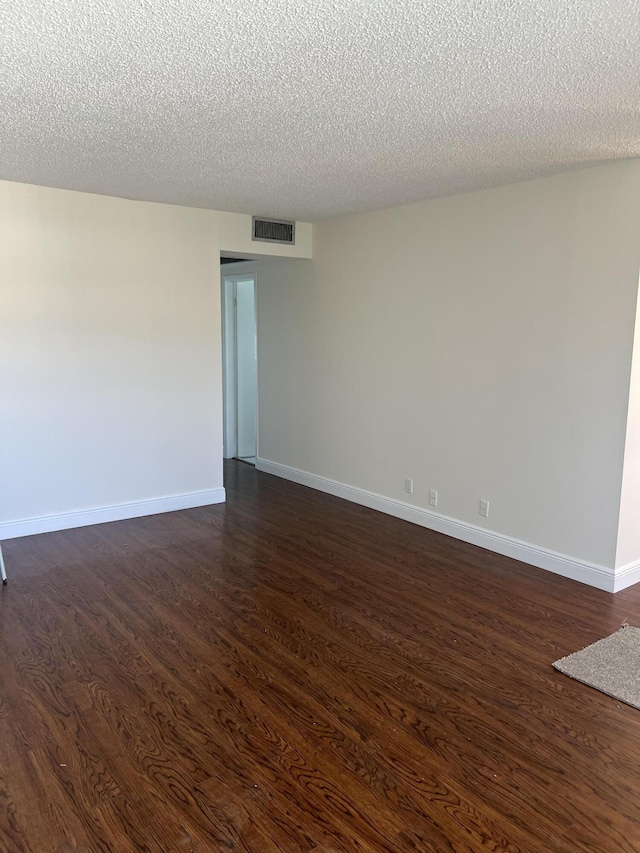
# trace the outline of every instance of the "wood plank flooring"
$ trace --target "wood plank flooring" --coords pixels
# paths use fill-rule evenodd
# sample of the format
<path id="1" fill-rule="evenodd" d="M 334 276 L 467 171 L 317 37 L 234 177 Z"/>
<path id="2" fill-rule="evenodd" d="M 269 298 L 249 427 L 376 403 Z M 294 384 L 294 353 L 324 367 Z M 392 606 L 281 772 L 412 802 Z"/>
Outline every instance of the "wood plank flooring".
<path id="1" fill-rule="evenodd" d="M 210 851 L 353 853 L 456 851 L 640 852 L 640 713 L 554 672 L 551 662 L 617 629 L 624 620 L 640 626 L 640 587 L 612 596 L 232 462 L 227 465 L 228 504 L 4 542 L 10 582 L 0 594 L 0 851 L 11 853 Z"/>

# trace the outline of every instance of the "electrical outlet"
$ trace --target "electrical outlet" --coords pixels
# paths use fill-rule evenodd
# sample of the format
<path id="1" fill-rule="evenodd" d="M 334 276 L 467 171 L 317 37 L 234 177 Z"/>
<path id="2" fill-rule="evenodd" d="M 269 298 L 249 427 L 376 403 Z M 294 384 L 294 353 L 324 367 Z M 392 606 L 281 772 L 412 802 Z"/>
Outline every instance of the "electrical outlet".
<path id="1" fill-rule="evenodd" d="M 437 507 L 438 503 L 438 492 L 435 490 L 430 490 L 429 493 L 429 505 L 434 506 L 432 507 Z"/>
<path id="2" fill-rule="evenodd" d="M 479 507 L 479 515 L 488 519 L 489 515 L 489 509 L 490 505 L 489 501 L 485 500 L 480 500 Z"/>
<path id="3" fill-rule="evenodd" d="M 406 479 L 405 480 L 405 492 L 411 494 L 413 494 L 413 480 L 408 478 Z"/>

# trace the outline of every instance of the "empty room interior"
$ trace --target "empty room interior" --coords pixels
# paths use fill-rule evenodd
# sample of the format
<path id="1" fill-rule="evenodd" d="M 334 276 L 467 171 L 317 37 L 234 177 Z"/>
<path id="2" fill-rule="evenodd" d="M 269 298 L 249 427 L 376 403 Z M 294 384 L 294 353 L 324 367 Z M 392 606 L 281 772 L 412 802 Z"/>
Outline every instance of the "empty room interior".
<path id="1" fill-rule="evenodd" d="M 632 853 L 640 850 L 640 581 L 640 7 L 637 0 L 468 0 L 452 3 L 206 0 L 0 1 L 0 564 L 7 577 L 0 590 L 0 853 L 210 853 L 463 853 L 469 851 Z"/>

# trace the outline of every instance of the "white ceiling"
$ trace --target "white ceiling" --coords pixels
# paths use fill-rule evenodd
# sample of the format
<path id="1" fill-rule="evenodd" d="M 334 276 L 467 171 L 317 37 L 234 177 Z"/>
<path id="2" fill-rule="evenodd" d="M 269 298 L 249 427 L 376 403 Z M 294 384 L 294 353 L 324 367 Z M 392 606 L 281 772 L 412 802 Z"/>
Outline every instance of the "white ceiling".
<path id="1" fill-rule="evenodd" d="M 501 184 L 613 159 L 640 155 L 640 0 L 287 0 L 0 0 L 0 178 L 114 195 L 241 212 L 313 220 Z"/>

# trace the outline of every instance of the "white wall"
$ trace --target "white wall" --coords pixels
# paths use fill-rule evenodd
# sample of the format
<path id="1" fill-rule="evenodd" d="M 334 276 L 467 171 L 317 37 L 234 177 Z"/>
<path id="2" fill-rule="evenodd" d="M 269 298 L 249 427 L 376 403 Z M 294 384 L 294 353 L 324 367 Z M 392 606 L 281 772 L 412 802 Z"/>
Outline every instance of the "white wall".
<path id="1" fill-rule="evenodd" d="M 438 519 L 428 515 L 428 489 L 439 490 L 438 514 L 461 523 L 443 529 L 555 570 L 611 588 L 617 541 L 630 372 L 640 256 L 640 161 L 628 161 L 544 179 L 314 225 L 314 261 L 258 264 L 259 444 L 263 467 L 294 478 L 307 471 L 318 485 L 347 484 L 364 500 L 372 493 L 390 499 L 390 512 L 404 501 L 423 511 L 423 523 L 438 528 Z M 488 520 L 477 515 L 481 497 L 492 503 Z M 414 495 L 403 492 L 404 477 L 414 478 Z M 477 530 L 497 533 L 495 538 L 473 539 Z"/>
<path id="2" fill-rule="evenodd" d="M 570 577 L 604 566 L 601 586 L 612 589 L 613 566 L 627 567 L 640 557 L 637 529 L 640 390 L 636 376 L 629 391 L 639 267 L 640 162 L 628 161 L 541 180 L 314 225 L 314 260 L 256 261 L 260 374 L 260 456 L 291 477 L 310 471 L 314 485 L 348 484 L 349 495 L 364 502 L 377 495 L 388 510 L 509 553 L 508 542 L 529 561 L 559 570 L 559 554 Z M 223 499 L 219 251 L 248 254 L 250 217 L 137 202 L 0 182 L 0 538 Z M 301 241 L 283 255 L 309 257 L 312 226 L 297 223 Z M 440 492 L 438 511 L 429 515 L 427 494 L 432 487 Z M 479 498 L 491 500 L 490 518 L 483 521 L 476 512 Z M 414 495 L 403 493 L 404 477 L 414 478 Z M 281 247 L 259 246 L 268 255 Z"/>
<path id="3" fill-rule="evenodd" d="M 206 211 L 132 201 L 2 182 L 0 188 L 0 538 L 107 518 L 114 505 L 129 504 L 120 514 L 125 516 L 223 499 L 219 263 L 215 214 Z"/>
<path id="4" fill-rule="evenodd" d="M 630 396 L 627 423 L 619 530 L 616 557 L 616 568 L 620 570 L 617 574 L 625 574 L 624 569 L 635 568 L 640 561 L 640 299 L 637 312 L 630 386 Z M 640 245 L 640 235 L 638 241 Z"/>
<path id="5" fill-rule="evenodd" d="M 219 252 L 226 252 L 308 257 L 311 250 L 311 225 L 297 222 L 295 248 L 250 242 L 251 216 L 146 203 L 0 181 L 0 539 L 223 500 L 221 338 Z"/>

